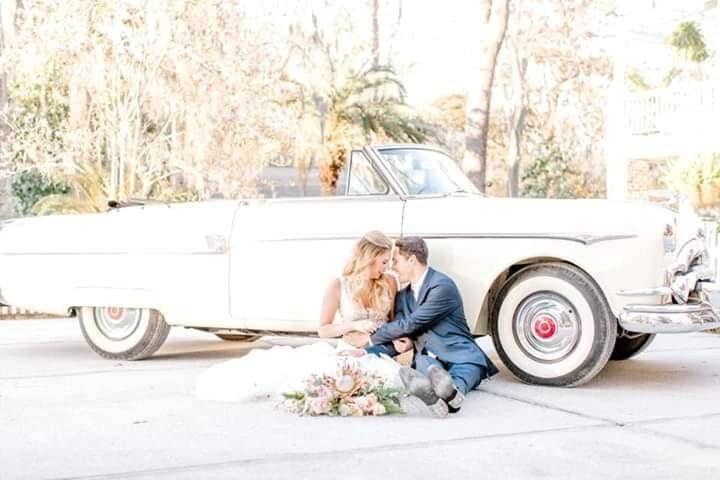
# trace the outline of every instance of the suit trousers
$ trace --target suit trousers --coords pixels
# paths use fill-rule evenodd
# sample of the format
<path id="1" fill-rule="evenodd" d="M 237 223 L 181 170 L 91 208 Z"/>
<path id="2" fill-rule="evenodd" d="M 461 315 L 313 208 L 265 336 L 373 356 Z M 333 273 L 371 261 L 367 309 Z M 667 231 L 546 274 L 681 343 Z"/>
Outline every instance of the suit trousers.
<path id="1" fill-rule="evenodd" d="M 448 371 L 455 385 L 460 392 L 464 394 L 477 387 L 483 379 L 487 377 L 487 372 L 484 366 L 468 363 L 455 363 L 443 362 L 436 358 L 423 354 L 416 354 L 414 358 L 414 365 L 415 369 L 426 375 L 430 366 L 435 365 Z"/>

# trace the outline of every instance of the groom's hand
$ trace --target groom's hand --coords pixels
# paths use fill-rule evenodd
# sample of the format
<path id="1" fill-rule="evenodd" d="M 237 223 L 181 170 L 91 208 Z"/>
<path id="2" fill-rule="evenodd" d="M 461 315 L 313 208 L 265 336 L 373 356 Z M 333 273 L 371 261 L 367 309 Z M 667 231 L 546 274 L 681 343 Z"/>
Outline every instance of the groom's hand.
<path id="1" fill-rule="evenodd" d="M 406 337 L 403 337 L 392 341 L 393 346 L 398 353 L 402 353 L 410 350 L 413 348 L 413 344 L 410 338 Z"/>

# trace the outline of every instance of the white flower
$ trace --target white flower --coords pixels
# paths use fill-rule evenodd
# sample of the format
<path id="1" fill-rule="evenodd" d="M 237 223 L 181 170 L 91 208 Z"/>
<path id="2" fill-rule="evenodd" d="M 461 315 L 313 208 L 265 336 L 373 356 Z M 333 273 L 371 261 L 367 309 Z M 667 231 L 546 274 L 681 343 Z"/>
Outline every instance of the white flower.
<path id="1" fill-rule="evenodd" d="M 341 393 L 350 393 L 355 387 L 355 380 L 352 376 L 348 375 L 342 375 L 336 380 L 335 385 L 336 390 Z"/>

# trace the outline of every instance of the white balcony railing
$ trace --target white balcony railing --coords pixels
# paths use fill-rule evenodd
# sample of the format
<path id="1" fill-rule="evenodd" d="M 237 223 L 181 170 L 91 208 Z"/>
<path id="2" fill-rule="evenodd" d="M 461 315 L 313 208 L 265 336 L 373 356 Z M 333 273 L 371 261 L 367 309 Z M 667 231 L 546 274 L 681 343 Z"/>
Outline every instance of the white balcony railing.
<path id="1" fill-rule="evenodd" d="M 691 128 L 695 128 L 695 124 L 711 121 L 717 122 L 720 117 L 720 87 L 704 83 L 686 84 L 682 88 L 674 87 L 666 89 L 631 93 L 627 94 L 624 104 L 626 131 L 632 135 L 674 134 Z"/>

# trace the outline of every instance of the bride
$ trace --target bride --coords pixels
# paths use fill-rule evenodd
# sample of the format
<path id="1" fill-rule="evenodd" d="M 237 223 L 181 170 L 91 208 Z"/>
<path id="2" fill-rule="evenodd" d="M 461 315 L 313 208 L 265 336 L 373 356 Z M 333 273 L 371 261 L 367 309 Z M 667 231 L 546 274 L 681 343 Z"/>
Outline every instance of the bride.
<path id="1" fill-rule="evenodd" d="M 341 338 L 335 347 L 324 341 L 298 347 L 276 346 L 270 349 L 254 349 L 244 357 L 227 361 L 213 366 L 201 374 L 195 388 L 195 395 L 200 398 L 224 401 L 246 401 L 256 399 L 279 397 L 282 392 L 302 389 L 304 381 L 312 374 L 335 373 L 339 361 L 346 361 L 350 358 L 367 370 L 383 375 L 390 386 L 403 387 L 397 373 L 401 365 L 388 357 L 380 357 L 373 355 L 356 355 L 369 341 L 369 337 L 380 325 L 393 319 L 394 302 L 398 288 L 397 279 L 388 268 L 393 251 L 393 242 L 380 231 L 371 231 L 363 236 L 355 245 L 352 256 L 345 267 L 342 276 L 331 281 L 324 295 L 317 336 L 324 338 Z M 396 351 L 403 352 L 409 350 L 412 345 L 408 338 L 394 341 Z"/>

